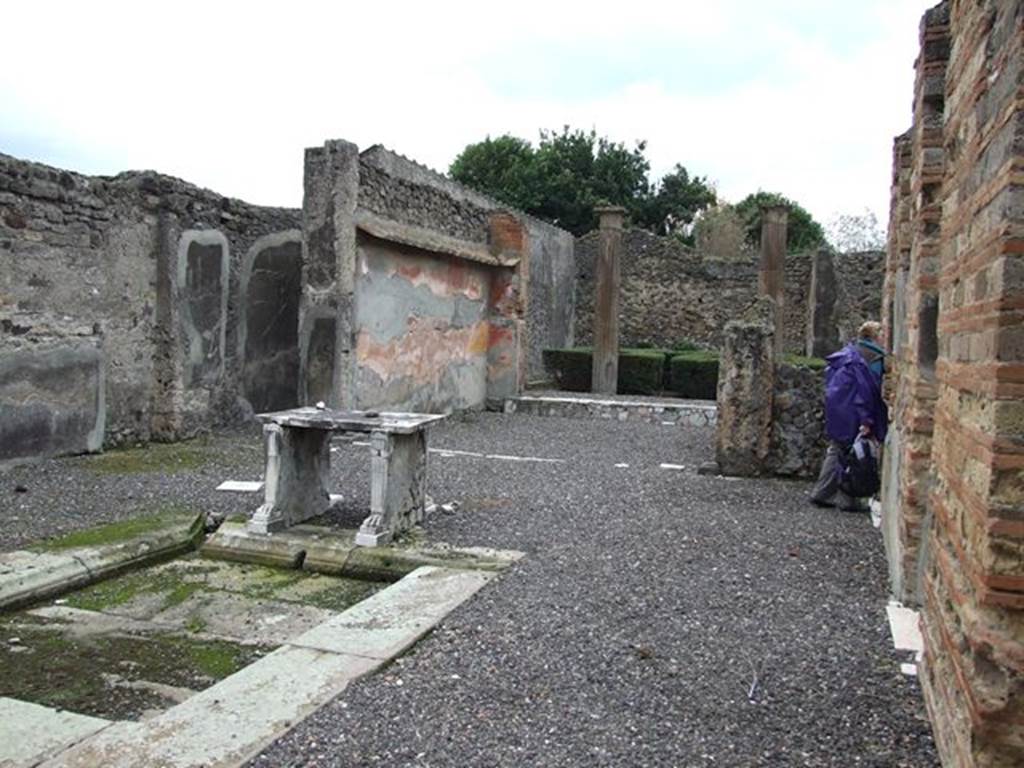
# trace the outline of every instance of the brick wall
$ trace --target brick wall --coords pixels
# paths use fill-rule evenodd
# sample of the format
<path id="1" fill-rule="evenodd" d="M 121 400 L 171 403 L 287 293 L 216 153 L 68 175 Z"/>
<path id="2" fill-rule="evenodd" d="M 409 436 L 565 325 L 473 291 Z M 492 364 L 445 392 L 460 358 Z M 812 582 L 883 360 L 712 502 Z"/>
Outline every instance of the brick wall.
<path id="1" fill-rule="evenodd" d="M 897 220 L 891 229 L 886 282 L 888 335 L 895 353 L 892 376 L 895 383 L 893 405 L 894 434 L 890 440 L 890 460 L 886 475 L 888 507 L 900 509 L 900 515 L 887 518 L 885 532 L 897 597 L 907 602 L 917 602 L 921 559 L 922 531 L 928 515 L 926 500 L 931 480 L 930 468 L 936 383 L 935 371 L 938 262 L 945 150 L 943 142 L 944 84 L 950 45 L 948 8 L 940 5 L 925 15 L 920 28 L 921 54 L 916 63 L 913 129 L 895 142 L 893 180 L 894 216 Z"/>
<path id="2" fill-rule="evenodd" d="M 905 441 L 886 474 L 886 491 L 897 503 L 886 508 L 902 546 L 890 547 L 920 603 L 925 649 L 920 678 L 944 765 L 999 767 L 1024 765 L 1024 447 L 1024 326 L 1024 268 L 1020 259 L 1024 249 L 1024 108 L 1018 88 L 1024 74 L 1023 3 L 955 0 L 929 10 L 922 22 L 915 96 L 915 123 L 909 138 L 909 167 L 906 138 L 897 141 L 886 292 L 888 321 L 896 336 L 901 363 L 895 387 L 897 431 Z M 905 310 L 898 307 L 902 279 L 907 285 Z M 919 578 L 908 572 L 914 559 L 921 567 Z"/>

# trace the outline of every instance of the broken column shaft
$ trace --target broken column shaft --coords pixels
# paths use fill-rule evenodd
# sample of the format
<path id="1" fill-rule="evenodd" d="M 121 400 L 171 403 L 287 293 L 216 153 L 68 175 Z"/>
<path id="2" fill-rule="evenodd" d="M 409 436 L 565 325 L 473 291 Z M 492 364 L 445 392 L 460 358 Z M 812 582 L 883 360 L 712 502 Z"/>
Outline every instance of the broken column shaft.
<path id="1" fill-rule="evenodd" d="M 769 297 L 774 301 L 774 345 L 776 357 L 781 355 L 784 338 L 783 311 L 784 305 L 784 262 L 786 251 L 788 207 L 781 205 L 761 207 L 761 255 L 759 279 L 759 292 Z"/>
<path id="2" fill-rule="evenodd" d="M 620 261 L 622 246 L 622 231 L 625 208 L 612 206 L 595 209 L 599 219 L 599 238 L 596 265 L 596 284 L 593 343 L 592 392 L 603 394 L 615 394 L 617 390 L 619 331 L 619 297 L 621 280 Z"/>

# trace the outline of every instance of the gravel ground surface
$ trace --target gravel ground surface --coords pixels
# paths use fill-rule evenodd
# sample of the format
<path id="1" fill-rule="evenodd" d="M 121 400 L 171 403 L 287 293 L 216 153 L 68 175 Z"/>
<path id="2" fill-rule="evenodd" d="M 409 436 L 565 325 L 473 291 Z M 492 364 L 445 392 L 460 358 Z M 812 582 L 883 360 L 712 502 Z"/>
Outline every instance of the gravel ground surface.
<path id="1" fill-rule="evenodd" d="M 150 449 L 136 449 L 46 461 L 0 471 L 0 551 L 9 551 L 38 540 L 141 515 L 194 512 L 241 514 L 252 510 L 254 494 L 215 492 L 216 486 L 226 479 L 259 480 L 264 469 L 260 427 L 252 427 L 171 445 L 154 444 Z"/>
<path id="2" fill-rule="evenodd" d="M 428 520 L 428 539 L 524 550 L 528 557 L 451 615 L 403 658 L 356 684 L 249 762 L 250 768 L 280 766 L 937 766 L 916 680 L 902 676 L 885 619 L 886 571 L 880 537 L 865 516 L 815 509 L 807 503 L 808 483 L 732 480 L 695 475 L 696 465 L 711 457 L 712 429 L 485 414 L 444 423 L 432 431 L 431 446 L 474 452 L 565 460 L 553 463 L 431 454 L 430 492 L 437 502 L 460 501 L 459 511 Z M 134 514 L 165 498 L 230 513 L 255 508 L 257 497 L 213 492 L 220 480 L 258 477 L 261 454 L 257 432 L 215 437 L 208 448 L 212 465 L 186 472 L 97 477 L 83 459 L 54 461 L 0 475 L 0 513 L 20 519 L 0 540 L 4 548 L 41 535 Z M 357 518 L 368 497 L 366 448 L 342 444 L 335 472 L 348 501 L 338 520 Z M 686 465 L 682 471 L 658 469 L 661 462 Z"/>

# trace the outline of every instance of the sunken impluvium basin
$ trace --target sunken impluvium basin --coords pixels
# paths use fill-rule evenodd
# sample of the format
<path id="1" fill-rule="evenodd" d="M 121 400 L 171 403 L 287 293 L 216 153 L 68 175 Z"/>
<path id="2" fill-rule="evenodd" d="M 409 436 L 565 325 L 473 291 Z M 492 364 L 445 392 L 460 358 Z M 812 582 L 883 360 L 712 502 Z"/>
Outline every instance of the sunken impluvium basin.
<path id="1" fill-rule="evenodd" d="M 242 523 L 228 523 L 206 540 L 199 520 L 184 516 L 134 520 L 74 534 L 65 539 L 0 556 L 0 762 L 1 766 L 236 766 L 341 691 L 351 681 L 398 656 L 515 559 L 520 553 L 409 544 L 369 549 L 354 547 L 355 532 L 304 525 L 253 544 Z"/>

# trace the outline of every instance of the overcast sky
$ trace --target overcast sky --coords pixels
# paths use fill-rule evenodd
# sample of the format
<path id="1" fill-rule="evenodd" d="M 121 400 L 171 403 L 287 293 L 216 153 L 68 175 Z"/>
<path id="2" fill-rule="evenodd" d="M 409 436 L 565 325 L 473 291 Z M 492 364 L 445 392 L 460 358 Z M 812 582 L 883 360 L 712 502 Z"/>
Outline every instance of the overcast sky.
<path id="1" fill-rule="evenodd" d="M 680 162 L 694 174 L 708 176 L 725 199 L 735 201 L 758 189 L 783 192 L 826 222 L 836 213 L 861 213 L 866 207 L 886 222 L 892 137 L 909 127 L 919 18 L 933 0 L 680 0 L 665 2 L 434 2 L 172 2 L 36 1 L 5 4 L 0 49 L 0 152 L 93 174 L 110 174 L 129 169 L 154 169 L 253 203 L 299 206 L 302 194 L 302 149 L 341 137 L 366 148 L 378 142 L 443 172 L 465 144 L 508 132 L 535 142 L 540 128 L 580 127 L 628 143 L 645 138 L 655 176 Z"/>

